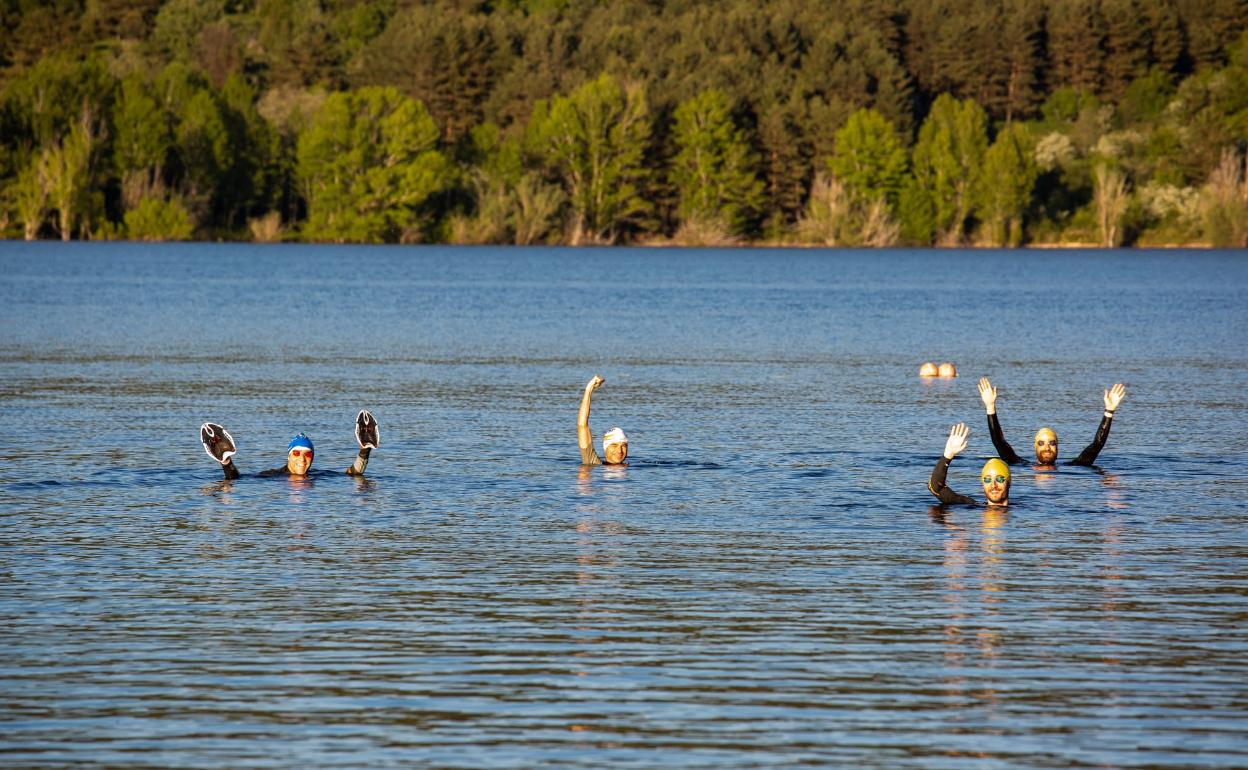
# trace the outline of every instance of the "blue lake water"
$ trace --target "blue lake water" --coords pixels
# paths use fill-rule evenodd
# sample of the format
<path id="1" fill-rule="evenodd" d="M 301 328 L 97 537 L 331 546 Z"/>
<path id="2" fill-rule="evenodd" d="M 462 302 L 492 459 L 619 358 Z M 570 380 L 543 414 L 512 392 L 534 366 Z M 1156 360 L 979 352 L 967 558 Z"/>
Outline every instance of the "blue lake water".
<path id="1" fill-rule="evenodd" d="M 670 250 L 0 243 L 0 762 L 6 767 L 584 767 L 742 768 L 840 764 L 924 768 L 1245 768 L 1248 749 L 1248 253 L 1200 252 Z M 972 426 L 970 446 L 949 472 L 953 488 L 980 498 L 977 469 L 993 451 L 975 381 L 985 374 L 998 386 L 1001 423 L 1023 456 L 1037 427 L 1054 426 L 1069 459 L 1094 436 L 1107 386 L 1124 381 L 1128 391 L 1096 468 L 1016 469 L 1010 509 L 934 508 L 925 481 L 954 421 Z M 248 475 L 281 464 L 288 438 L 304 430 L 316 441 L 318 469 L 346 469 L 355 451 L 351 422 L 360 407 L 377 415 L 383 435 L 364 480 L 328 474 L 302 481 Z M 579 467 L 574 418 L 585 381 L 603 374 L 590 423 L 598 434 L 617 424 L 631 436 L 628 468 Z M 237 440 L 242 479 L 227 483 L 197 441 L 199 424 L 220 421 Z M 916 371 L 924 360 L 956 362 L 958 379 L 922 382 Z"/>

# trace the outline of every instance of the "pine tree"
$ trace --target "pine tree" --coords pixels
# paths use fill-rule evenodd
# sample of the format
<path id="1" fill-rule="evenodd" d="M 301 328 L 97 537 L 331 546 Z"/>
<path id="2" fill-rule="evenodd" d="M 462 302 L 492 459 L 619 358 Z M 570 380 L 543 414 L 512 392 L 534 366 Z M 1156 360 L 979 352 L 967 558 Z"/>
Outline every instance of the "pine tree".
<path id="1" fill-rule="evenodd" d="M 1102 14 L 1105 24 L 1105 54 L 1103 66 L 1102 94 L 1112 101 L 1119 100 L 1129 84 L 1147 71 L 1148 49 L 1148 36 L 1147 20 L 1136 0 L 1102 0 Z"/>
<path id="2" fill-rule="evenodd" d="M 1099 0 L 1053 0 L 1048 19 L 1048 48 L 1054 83 L 1080 90 L 1099 92 L 1102 80 L 1105 35 Z"/>

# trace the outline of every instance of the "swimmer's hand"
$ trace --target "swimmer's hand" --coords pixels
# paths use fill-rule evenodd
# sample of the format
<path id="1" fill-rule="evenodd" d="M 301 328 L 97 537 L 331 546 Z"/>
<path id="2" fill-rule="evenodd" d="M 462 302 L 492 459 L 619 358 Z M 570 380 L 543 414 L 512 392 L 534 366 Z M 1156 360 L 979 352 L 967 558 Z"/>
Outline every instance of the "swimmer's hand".
<path id="1" fill-rule="evenodd" d="M 361 410 L 357 415 L 355 425 L 355 435 L 357 442 L 361 449 L 374 449 L 379 447 L 380 443 L 378 423 L 368 410 Z"/>
<path id="2" fill-rule="evenodd" d="M 943 454 L 946 459 L 951 460 L 966 448 L 970 430 L 964 423 L 959 423 L 952 426 Z"/>
<path id="3" fill-rule="evenodd" d="M 595 390 L 605 382 L 604 378 L 599 375 L 595 375 L 587 384 L 586 388 L 589 392 Z"/>
<path id="4" fill-rule="evenodd" d="M 201 426 L 200 433 L 201 442 L 209 456 L 221 464 L 226 465 L 236 453 L 236 446 L 231 436 L 221 425 L 212 423 L 205 423 Z"/>
<path id="5" fill-rule="evenodd" d="M 1109 389 L 1105 390 L 1103 398 L 1106 412 L 1112 416 L 1118 406 L 1125 396 L 1125 386 L 1120 383 L 1114 385 Z"/>
<path id="6" fill-rule="evenodd" d="M 978 388 L 980 397 L 985 406 L 988 415 L 992 415 L 996 413 L 995 405 L 997 398 L 997 389 L 993 387 L 987 377 L 981 377 L 978 384 Z"/>

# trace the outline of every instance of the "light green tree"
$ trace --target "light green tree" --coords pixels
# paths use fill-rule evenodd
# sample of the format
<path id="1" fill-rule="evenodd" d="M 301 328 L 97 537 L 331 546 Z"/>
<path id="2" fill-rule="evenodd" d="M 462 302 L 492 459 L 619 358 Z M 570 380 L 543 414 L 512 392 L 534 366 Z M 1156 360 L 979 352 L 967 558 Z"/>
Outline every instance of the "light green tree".
<path id="1" fill-rule="evenodd" d="M 755 172 L 757 164 L 745 135 L 733 122 L 727 97 L 719 90 L 708 90 L 682 103 L 675 111 L 674 140 L 679 149 L 673 161 L 671 177 L 679 192 L 679 214 L 683 220 L 723 221 L 734 234 L 742 234 L 763 204 L 763 183 Z"/>
<path id="2" fill-rule="evenodd" d="M 366 87 L 354 92 L 336 93 L 329 97 L 297 142 L 297 173 L 309 211 L 303 234 L 306 239 L 340 242 L 389 242 L 418 240 L 424 221 L 421 206 L 448 181 L 448 161 L 437 148 L 438 130 L 424 106 L 389 87 Z"/>
<path id="3" fill-rule="evenodd" d="M 188 210 L 177 199 L 165 200 L 158 198 L 145 198 L 124 214 L 125 235 L 128 239 L 149 241 L 166 240 L 189 240 L 194 230 Z"/>
<path id="4" fill-rule="evenodd" d="M 42 150 L 43 178 L 45 182 L 51 208 L 57 210 L 57 220 L 61 240 L 69 241 L 78 225 L 89 228 L 89 216 L 94 188 L 97 155 L 103 136 L 103 128 L 89 108 L 84 108 L 77 122 L 63 139 L 54 142 Z"/>
<path id="5" fill-rule="evenodd" d="M 976 207 L 985 228 L 986 239 L 990 245 L 998 246 L 1002 245 L 1017 246 L 1022 242 L 1023 215 L 1030 201 L 1038 173 L 1028 131 L 1022 124 L 1014 123 L 1003 129 L 985 155 L 976 195 Z"/>
<path id="6" fill-rule="evenodd" d="M 43 152 L 34 157 L 20 172 L 8 191 L 18 219 L 23 225 L 24 240 L 35 240 L 48 212 L 47 157 Z"/>
<path id="7" fill-rule="evenodd" d="M 947 94 L 941 94 L 935 101 L 920 130 L 913 154 L 913 171 L 917 182 L 929 192 L 934 208 L 934 218 L 938 241 L 945 245 L 954 245 L 961 242 L 974 205 L 974 196 L 987 146 L 987 115 L 972 98 L 960 101 Z"/>
<path id="8" fill-rule="evenodd" d="M 643 157 L 650 134 L 649 113 L 644 93 L 639 87 L 623 87 L 613 78 L 605 74 L 579 87 L 570 97 L 556 96 L 548 106 L 540 104 L 535 108 L 530 126 L 529 146 L 563 178 L 574 221 L 570 241 L 575 243 L 581 240 L 614 242 L 623 230 L 635 225 L 651 208 L 640 192 L 648 177 Z"/>
<path id="9" fill-rule="evenodd" d="M 875 110 L 865 108 L 852 112 L 844 126 L 835 133 L 835 147 L 827 163 L 831 175 L 843 186 L 852 200 L 864 204 L 882 200 L 889 209 L 895 205 L 906 175 L 907 165 L 905 149 L 892 123 Z"/>

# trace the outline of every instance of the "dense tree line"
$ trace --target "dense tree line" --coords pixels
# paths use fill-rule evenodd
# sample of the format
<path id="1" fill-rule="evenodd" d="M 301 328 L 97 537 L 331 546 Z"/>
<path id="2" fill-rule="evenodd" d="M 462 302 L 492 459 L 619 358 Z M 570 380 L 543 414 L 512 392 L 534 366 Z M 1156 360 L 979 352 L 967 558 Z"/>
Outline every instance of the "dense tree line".
<path id="1" fill-rule="evenodd" d="M 762 240 L 836 245 L 1204 242 L 1248 246 L 1248 0 L 760 0 L 707 3 L 687 0 L 0 0 L 0 233 L 7 237 L 293 239 L 371 242 L 603 243 L 649 241 L 714 244 Z"/>

